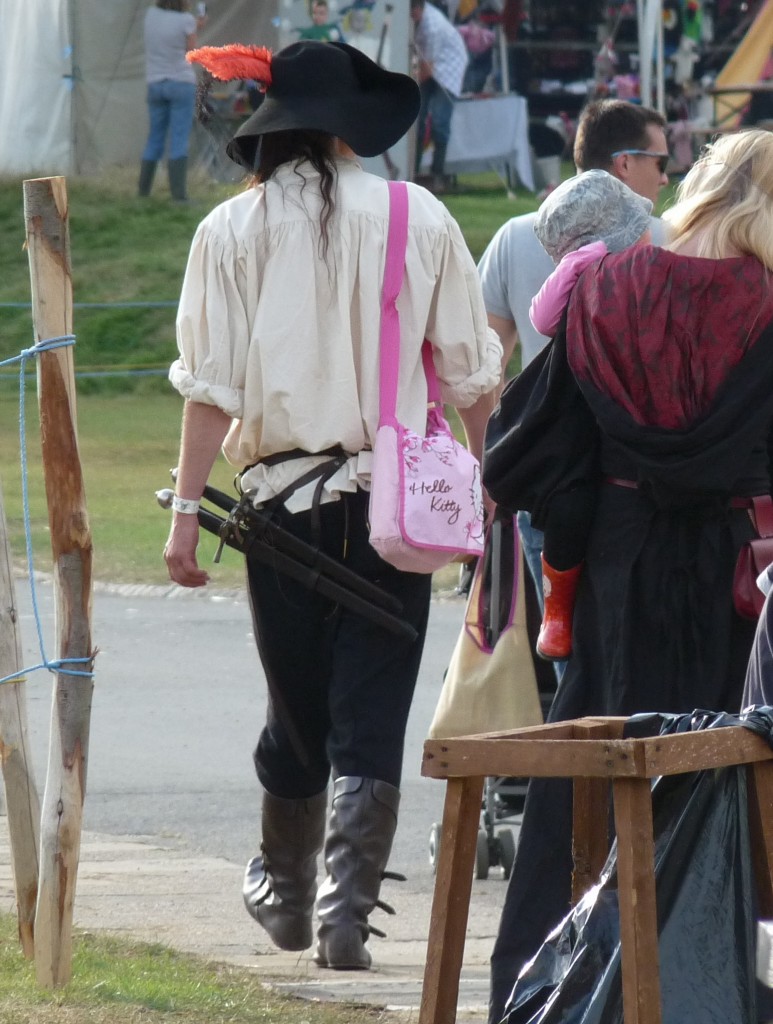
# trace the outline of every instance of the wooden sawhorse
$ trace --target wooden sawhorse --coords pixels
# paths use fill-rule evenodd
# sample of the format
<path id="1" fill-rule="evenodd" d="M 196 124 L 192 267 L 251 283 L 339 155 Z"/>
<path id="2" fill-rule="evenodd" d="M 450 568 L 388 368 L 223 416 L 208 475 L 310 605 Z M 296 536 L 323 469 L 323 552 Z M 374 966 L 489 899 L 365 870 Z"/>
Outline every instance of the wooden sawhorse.
<path id="1" fill-rule="evenodd" d="M 487 776 L 517 777 L 548 776 L 574 779 L 573 864 L 572 892 L 575 903 L 597 880 L 608 854 L 609 788 L 611 782 L 618 849 L 618 875 L 623 999 L 625 1024 L 662 1024 L 655 891 L 651 780 L 655 777 L 734 765 L 749 765 L 749 812 L 753 855 L 761 917 L 773 917 L 773 751 L 766 741 L 742 726 L 638 739 L 622 739 L 626 718 L 586 718 L 513 731 L 425 742 L 422 775 L 448 780 L 432 909 L 419 1024 L 451 1024 L 455 1021 L 484 781 Z"/>

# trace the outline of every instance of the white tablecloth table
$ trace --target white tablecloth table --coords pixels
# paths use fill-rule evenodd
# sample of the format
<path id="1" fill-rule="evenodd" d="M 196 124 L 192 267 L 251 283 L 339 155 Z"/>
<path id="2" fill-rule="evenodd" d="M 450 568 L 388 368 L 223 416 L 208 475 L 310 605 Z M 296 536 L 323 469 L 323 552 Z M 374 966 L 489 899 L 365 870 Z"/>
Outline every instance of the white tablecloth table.
<path id="1" fill-rule="evenodd" d="M 494 97 L 461 99 L 454 104 L 450 139 L 446 158 L 445 171 L 450 174 L 483 172 L 493 170 L 510 179 L 514 171 L 525 188 L 535 191 L 528 137 L 528 110 L 526 98 L 515 94 Z"/>

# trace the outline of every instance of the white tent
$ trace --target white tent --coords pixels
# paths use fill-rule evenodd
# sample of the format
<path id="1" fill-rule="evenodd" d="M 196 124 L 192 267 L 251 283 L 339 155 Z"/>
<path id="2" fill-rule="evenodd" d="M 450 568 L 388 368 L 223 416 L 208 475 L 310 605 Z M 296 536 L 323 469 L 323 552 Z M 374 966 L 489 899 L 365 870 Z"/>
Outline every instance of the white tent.
<path id="1" fill-rule="evenodd" d="M 137 164 L 147 133 L 142 29 L 144 13 L 152 0 L 0 0 L 0 174 L 90 174 L 111 166 Z M 277 46 L 278 0 L 210 0 L 207 6 L 208 22 L 200 37 L 201 43 L 254 42 Z"/>

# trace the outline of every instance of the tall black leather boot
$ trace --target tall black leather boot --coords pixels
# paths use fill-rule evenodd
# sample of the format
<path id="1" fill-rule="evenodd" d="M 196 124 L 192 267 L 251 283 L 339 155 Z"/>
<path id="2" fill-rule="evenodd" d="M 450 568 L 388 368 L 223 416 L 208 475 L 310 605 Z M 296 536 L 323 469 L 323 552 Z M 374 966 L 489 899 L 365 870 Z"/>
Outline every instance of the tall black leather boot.
<path id="1" fill-rule="evenodd" d="M 182 157 L 167 161 L 167 165 L 170 190 L 173 199 L 177 202 L 188 202 L 187 187 L 187 157 Z"/>
<path id="2" fill-rule="evenodd" d="M 400 795 L 396 788 L 382 781 L 356 777 L 340 777 L 335 782 L 328 833 L 325 845 L 325 861 L 327 876 L 317 896 L 318 942 L 314 959 L 319 966 L 337 969 L 369 969 L 372 958 L 365 946 L 371 932 L 383 935 L 368 924 L 368 915 L 377 905 L 391 914 L 393 909 L 379 900 L 379 892 L 395 834 Z"/>
<path id="3" fill-rule="evenodd" d="M 250 861 L 246 868 L 243 890 L 244 903 L 249 913 L 268 933 L 275 945 L 284 950 L 297 951 L 309 948 L 313 943 L 312 916 L 317 887 L 317 858 L 323 847 L 327 801 L 326 791 L 308 799 L 282 799 L 264 791 L 262 814 L 262 830 L 261 853 Z"/>
<path id="4" fill-rule="evenodd" d="M 138 196 L 142 197 L 146 197 L 150 195 L 151 190 L 157 167 L 157 161 L 143 160 L 141 162 L 139 179 L 138 184 Z"/>

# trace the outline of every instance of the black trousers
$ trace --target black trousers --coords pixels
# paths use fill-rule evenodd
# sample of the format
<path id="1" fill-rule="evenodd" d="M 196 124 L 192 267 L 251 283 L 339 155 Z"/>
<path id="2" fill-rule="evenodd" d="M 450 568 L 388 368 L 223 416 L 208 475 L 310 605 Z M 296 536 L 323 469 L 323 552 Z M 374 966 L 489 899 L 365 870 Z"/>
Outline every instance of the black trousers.
<path id="1" fill-rule="evenodd" d="M 367 519 L 369 494 L 360 491 L 320 507 L 321 530 L 319 543 L 323 551 L 403 602 L 402 615 L 420 634 L 413 642 L 397 636 L 362 616 L 338 606 L 247 555 L 247 567 L 250 598 L 257 645 L 267 679 L 269 695 L 267 719 L 253 756 L 262 787 L 276 796 L 294 800 L 321 793 L 331 776 L 353 775 L 377 779 L 400 787 L 405 732 L 424 645 L 431 592 L 431 575 L 403 573 L 384 562 L 370 545 Z M 291 514 L 283 509 L 277 514 L 283 526 L 304 541 L 313 542 L 311 512 Z"/>

